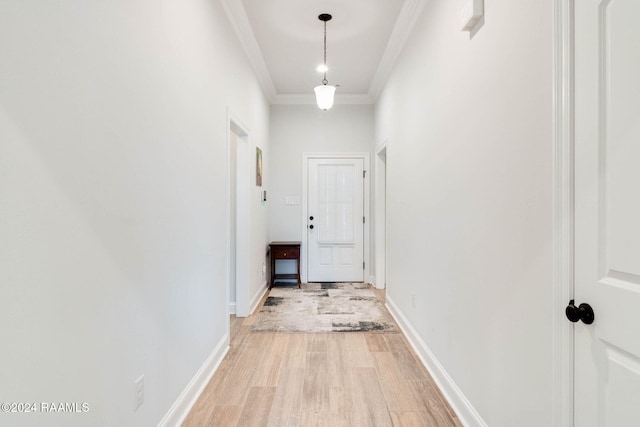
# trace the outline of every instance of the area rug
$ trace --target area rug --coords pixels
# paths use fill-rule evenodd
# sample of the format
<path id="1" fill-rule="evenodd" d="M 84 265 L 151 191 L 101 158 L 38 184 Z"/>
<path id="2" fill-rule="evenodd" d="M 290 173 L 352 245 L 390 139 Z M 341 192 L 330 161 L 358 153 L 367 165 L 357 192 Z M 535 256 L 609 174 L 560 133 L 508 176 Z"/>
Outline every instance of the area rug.
<path id="1" fill-rule="evenodd" d="M 272 288 L 250 331 L 257 332 L 290 332 L 313 333 L 344 332 L 398 332 L 397 326 L 385 308 L 367 284 L 357 283 L 315 283 L 313 284 L 303 284 L 301 288 L 294 287 Z"/>

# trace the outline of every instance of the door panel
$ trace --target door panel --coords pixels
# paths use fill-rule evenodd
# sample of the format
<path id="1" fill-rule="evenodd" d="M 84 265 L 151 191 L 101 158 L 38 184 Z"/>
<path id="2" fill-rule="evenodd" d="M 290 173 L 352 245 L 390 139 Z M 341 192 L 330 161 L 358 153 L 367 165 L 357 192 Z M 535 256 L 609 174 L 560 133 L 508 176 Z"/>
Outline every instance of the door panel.
<path id="1" fill-rule="evenodd" d="M 586 302 L 592 305 L 595 313 L 595 321 L 592 325 L 576 324 L 575 360 L 575 426 L 640 426 L 640 322 L 640 180 L 640 34 L 636 22 L 640 9 L 638 0 L 583 0 L 575 2 L 576 84 L 576 206 L 575 291 L 576 303 Z"/>
<path id="2" fill-rule="evenodd" d="M 363 239 L 364 235 L 363 212 L 363 199 L 364 183 L 363 173 L 364 163 L 363 159 L 308 159 L 308 166 L 308 250 L 308 278 L 309 282 L 356 281 L 363 281 Z"/>

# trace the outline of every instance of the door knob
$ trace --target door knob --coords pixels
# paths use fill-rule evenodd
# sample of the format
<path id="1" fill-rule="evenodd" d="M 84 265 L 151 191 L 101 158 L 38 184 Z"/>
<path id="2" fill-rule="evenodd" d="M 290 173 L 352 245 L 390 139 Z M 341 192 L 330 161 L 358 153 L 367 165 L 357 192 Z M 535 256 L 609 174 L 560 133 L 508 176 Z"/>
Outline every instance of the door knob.
<path id="1" fill-rule="evenodd" d="M 315 218 L 312 216 L 310 216 L 309 219 L 312 220 Z"/>
<path id="2" fill-rule="evenodd" d="M 313 225 L 309 225 L 309 228 L 312 229 L 315 227 Z"/>
<path id="3" fill-rule="evenodd" d="M 594 312 L 592 308 L 589 304 L 585 303 L 580 304 L 577 308 L 574 304 L 574 300 L 571 300 L 565 310 L 566 317 L 572 322 L 575 323 L 580 320 L 586 324 L 592 324 L 595 317 Z"/>

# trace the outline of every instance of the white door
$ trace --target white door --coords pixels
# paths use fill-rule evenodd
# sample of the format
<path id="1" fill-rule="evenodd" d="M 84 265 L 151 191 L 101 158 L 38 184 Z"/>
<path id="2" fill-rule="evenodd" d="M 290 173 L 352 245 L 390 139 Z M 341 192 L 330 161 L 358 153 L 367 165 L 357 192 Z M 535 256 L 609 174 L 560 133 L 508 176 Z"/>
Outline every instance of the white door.
<path id="1" fill-rule="evenodd" d="M 575 237 L 575 304 L 588 303 L 594 308 L 595 320 L 590 326 L 578 321 L 575 325 L 575 427 L 640 427 L 640 28 L 637 21 L 640 16 L 640 0 L 577 0 L 575 4 L 575 175 L 576 232 Z"/>
<path id="2" fill-rule="evenodd" d="M 362 282 L 364 278 L 364 200 L 363 196 L 364 186 L 364 161 L 361 157 L 350 159 L 308 159 L 308 216 L 307 220 L 308 264 L 308 282 Z"/>

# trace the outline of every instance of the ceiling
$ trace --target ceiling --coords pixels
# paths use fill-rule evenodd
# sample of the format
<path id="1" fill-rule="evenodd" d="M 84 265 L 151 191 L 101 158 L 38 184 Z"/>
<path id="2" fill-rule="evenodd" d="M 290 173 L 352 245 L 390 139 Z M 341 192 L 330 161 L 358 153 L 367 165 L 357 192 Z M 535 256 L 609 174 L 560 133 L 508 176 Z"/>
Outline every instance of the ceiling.
<path id="1" fill-rule="evenodd" d="M 323 23 L 317 18 L 320 13 L 330 13 L 334 18 L 327 23 L 327 78 L 330 84 L 339 86 L 336 93 L 336 103 L 373 103 L 389 73 L 425 0 L 222 0 L 228 15 L 257 73 L 265 92 L 272 103 L 314 103 L 313 88 L 321 83 L 323 76 L 316 69 L 323 59 Z"/>

